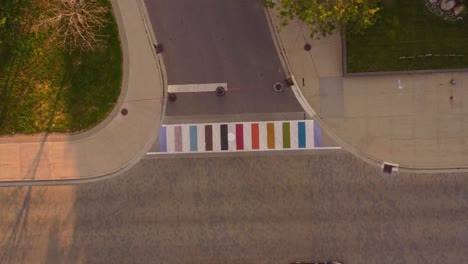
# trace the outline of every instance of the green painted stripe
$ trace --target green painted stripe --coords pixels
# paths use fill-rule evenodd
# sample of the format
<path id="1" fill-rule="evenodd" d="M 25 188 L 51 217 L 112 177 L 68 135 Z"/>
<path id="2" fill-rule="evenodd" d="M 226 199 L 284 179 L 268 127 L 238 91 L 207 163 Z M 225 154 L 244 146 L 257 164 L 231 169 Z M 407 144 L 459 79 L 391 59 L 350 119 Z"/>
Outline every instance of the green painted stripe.
<path id="1" fill-rule="evenodd" d="M 290 148 L 290 124 L 289 122 L 285 122 L 282 124 L 283 138 L 283 148 Z"/>

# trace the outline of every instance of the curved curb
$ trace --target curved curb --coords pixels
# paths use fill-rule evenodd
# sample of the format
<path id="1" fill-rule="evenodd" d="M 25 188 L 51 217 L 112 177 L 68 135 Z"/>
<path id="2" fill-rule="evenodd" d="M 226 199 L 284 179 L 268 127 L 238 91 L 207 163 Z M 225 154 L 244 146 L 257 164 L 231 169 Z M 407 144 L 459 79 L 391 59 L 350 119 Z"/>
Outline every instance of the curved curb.
<path id="1" fill-rule="evenodd" d="M 291 67 L 284 47 L 282 44 L 279 34 L 279 29 L 274 25 L 272 17 L 273 15 L 269 7 L 264 7 L 264 9 L 268 22 L 270 30 L 273 36 L 272 38 L 284 68 L 293 80 L 294 84 L 291 88 L 296 98 L 303 108 L 319 125 L 328 135 L 347 151 L 351 153 L 358 158 L 374 166 L 381 168 L 387 162 L 377 159 L 365 154 L 341 139 L 332 131 L 310 105 L 306 98 L 303 95 L 292 72 L 292 67 Z M 418 167 L 398 164 L 394 164 L 398 166 L 398 170 L 402 172 L 431 173 L 441 173 L 464 172 L 468 172 L 468 166 L 450 167 L 443 167 L 439 168 L 435 167 L 431 168 Z"/>
<path id="2" fill-rule="evenodd" d="M 69 185 L 89 183 L 110 179 L 120 175 L 134 166 L 142 159 L 158 137 L 158 133 L 152 133 L 152 135 L 147 141 L 145 145 L 141 150 L 136 152 L 128 162 L 118 168 L 104 174 L 84 178 L 66 179 L 57 178 L 59 179 L 36 180 L 32 179 L 24 180 L 12 180 L 0 181 L 0 186 L 10 187 L 17 186 L 37 186 L 60 185 Z M 117 0 L 111 0 L 113 12 L 118 25 L 122 48 L 123 57 L 126 64 L 124 64 L 123 73 L 122 86 L 127 85 L 123 89 L 119 98 L 124 98 L 127 93 L 128 85 L 128 79 L 130 68 L 129 60 L 128 47 L 125 33 L 125 29 Z M 149 43 L 156 43 L 156 39 L 148 22 L 146 9 L 142 0 L 137 0 L 138 7 L 139 11 L 142 16 L 146 30 Z M 153 56 L 157 63 L 159 70 L 161 84 L 161 97 L 163 101 L 165 97 L 166 85 L 165 70 L 162 58 L 158 57 L 153 48 Z M 116 105 L 112 112 L 117 112 L 113 117 L 117 116 L 120 110 L 120 106 L 124 103 L 116 104 Z M 160 120 L 164 115 L 165 103 L 161 103 Z"/>

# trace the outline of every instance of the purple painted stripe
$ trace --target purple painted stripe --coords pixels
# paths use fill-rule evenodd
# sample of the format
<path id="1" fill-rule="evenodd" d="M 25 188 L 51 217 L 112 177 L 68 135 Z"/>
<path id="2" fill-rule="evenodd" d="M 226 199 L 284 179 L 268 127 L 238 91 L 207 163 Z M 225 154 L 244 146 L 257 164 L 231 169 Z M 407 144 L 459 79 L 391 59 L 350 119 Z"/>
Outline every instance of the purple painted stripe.
<path id="1" fill-rule="evenodd" d="M 160 128 L 159 139 L 159 151 L 162 152 L 167 152 L 167 146 L 166 127 L 164 127 L 164 126 Z"/>
<path id="2" fill-rule="evenodd" d="M 175 126 L 174 128 L 174 132 L 175 150 L 177 152 L 182 152 L 182 127 L 180 126 Z"/>

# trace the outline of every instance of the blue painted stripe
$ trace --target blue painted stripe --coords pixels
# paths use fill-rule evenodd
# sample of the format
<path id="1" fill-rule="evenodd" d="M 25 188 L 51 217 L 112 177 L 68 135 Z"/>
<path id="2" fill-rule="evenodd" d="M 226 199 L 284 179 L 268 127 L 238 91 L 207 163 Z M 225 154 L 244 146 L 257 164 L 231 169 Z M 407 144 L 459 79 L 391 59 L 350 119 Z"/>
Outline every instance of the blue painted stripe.
<path id="1" fill-rule="evenodd" d="M 197 126 L 190 126 L 190 151 L 198 151 L 197 138 Z"/>
<path id="2" fill-rule="evenodd" d="M 321 129 L 315 121 L 314 122 L 314 146 L 315 148 L 320 147 L 322 142 Z"/>
<path id="3" fill-rule="evenodd" d="M 167 143 L 166 130 L 166 126 L 165 128 L 164 126 L 160 128 L 159 137 L 159 151 L 162 152 L 167 152 Z"/>
<path id="4" fill-rule="evenodd" d="M 298 122 L 298 148 L 305 148 L 306 146 L 306 129 L 305 122 Z"/>

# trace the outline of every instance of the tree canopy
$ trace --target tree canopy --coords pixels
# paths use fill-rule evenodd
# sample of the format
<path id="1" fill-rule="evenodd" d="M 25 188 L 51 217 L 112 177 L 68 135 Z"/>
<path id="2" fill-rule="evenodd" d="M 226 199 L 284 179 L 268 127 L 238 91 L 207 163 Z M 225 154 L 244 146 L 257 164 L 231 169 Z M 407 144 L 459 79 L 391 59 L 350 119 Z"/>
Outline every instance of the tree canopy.
<path id="1" fill-rule="evenodd" d="M 266 6 L 270 8 L 276 8 L 279 12 L 281 23 L 284 27 L 291 20 L 297 18 L 302 21 L 307 25 L 311 32 L 311 37 L 324 37 L 331 34 L 336 29 L 344 29 L 349 33 L 361 33 L 367 28 L 373 25 L 378 19 L 380 9 L 378 5 L 381 0 L 265 0 Z"/>

